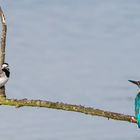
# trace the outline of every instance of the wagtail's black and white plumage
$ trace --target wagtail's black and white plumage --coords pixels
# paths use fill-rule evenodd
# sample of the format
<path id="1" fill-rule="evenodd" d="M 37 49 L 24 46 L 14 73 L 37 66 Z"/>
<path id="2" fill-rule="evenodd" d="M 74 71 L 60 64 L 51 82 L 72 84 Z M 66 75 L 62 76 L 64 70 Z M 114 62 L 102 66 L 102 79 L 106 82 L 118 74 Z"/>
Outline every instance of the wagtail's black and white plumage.
<path id="1" fill-rule="evenodd" d="M 10 76 L 10 71 L 8 63 L 3 63 L 1 68 L 0 71 L 0 88 L 4 86 L 7 82 Z"/>

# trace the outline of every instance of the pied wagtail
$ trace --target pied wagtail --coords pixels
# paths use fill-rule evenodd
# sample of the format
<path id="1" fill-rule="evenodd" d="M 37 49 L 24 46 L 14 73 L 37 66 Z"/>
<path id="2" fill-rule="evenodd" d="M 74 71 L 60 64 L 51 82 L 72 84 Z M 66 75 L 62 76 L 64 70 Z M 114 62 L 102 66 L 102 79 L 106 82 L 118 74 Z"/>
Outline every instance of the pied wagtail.
<path id="1" fill-rule="evenodd" d="M 3 63 L 1 68 L 0 71 L 0 88 L 4 86 L 7 82 L 9 78 L 10 74 L 9 66 L 8 63 Z"/>

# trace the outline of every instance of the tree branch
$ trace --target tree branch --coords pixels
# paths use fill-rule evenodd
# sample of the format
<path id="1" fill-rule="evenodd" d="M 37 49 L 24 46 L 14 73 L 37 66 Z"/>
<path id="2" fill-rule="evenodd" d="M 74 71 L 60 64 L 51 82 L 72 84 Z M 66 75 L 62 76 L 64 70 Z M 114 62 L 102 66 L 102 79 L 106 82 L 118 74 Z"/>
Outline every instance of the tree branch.
<path id="1" fill-rule="evenodd" d="M 39 107 L 55 109 L 69 111 L 77 112 L 82 113 L 89 115 L 91 115 L 105 117 L 105 118 L 117 120 L 130 122 L 133 123 L 137 123 L 137 122 L 134 116 L 126 115 L 118 113 L 106 111 L 98 109 L 97 109 L 90 107 L 86 107 L 79 105 L 67 104 L 60 102 L 54 102 L 39 100 L 32 100 L 24 99 L 20 100 L 14 99 L 9 99 L 1 98 L 0 100 L 0 104 L 3 105 L 16 106 L 17 108 L 25 106 L 32 107 Z"/>
<path id="2" fill-rule="evenodd" d="M 118 113 L 106 111 L 98 109 L 97 109 L 90 107 L 86 107 L 79 105 L 67 104 L 60 102 L 55 102 L 39 100 L 33 100 L 23 99 L 19 100 L 15 99 L 7 99 L 5 95 L 5 88 L 3 87 L 1 88 L 0 89 L 0 105 L 6 105 L 13 106 L 17 107 L 17 108 L 26 106 L 31 107 L 41 107 L 55 109 L 69 111 L 77 112 L 85 114 L 90 115 L 98 116 L 116 120 L 125 121 L 133 123 L 137 123 L 137 121 L 134 116 L 126 115 Z M 5 50 L 6 40 L 7 26 L 5 20 L 4 14 L 0 6 L 0 17 L 2 24 L 2 31 L 1 42 L 0 59 L 0 68 L 3 63 L 4 63 L 5 59 Z"/>
<path id="3" fill-rule="evenodd" d="M 2 25 L 2 30 L 1 41 L 1 45 L 0 58 L 0 66 L 2 66 L 2 65 L 5 61 L 5 53 L 6 39 L 7 27 L 4 14 L 0 6 L 0 17 Z"/>
<path id="4" fill-rule="evenodd" d="M 1 67 L 2 65 L 5 61 L 5 53 L 6 39 L 7 27 L 4 14 L 0 6 L 0 18 L 2 25 L 2 32 L 1 36 L 0 49 L 0 74 L 2 72 Z M 5 87 L 1 87 L 3 88 L 0 88 L 0 98 L 6 98 L 5 91 Z"/>

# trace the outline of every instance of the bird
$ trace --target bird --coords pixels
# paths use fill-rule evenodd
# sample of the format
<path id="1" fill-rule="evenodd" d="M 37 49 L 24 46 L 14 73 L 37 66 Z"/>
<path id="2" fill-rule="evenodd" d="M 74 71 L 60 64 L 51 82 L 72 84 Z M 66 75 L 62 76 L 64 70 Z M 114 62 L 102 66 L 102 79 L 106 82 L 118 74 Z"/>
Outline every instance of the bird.
<path id="1" fill-rule="evenodd" d="M 9 80 L 10 74 L 9 64 L 7 63 L 3 63 L 0 69 L 0 88 L 2 88 L 7 82 Z"/>
<path id="2" fill-rule="evenodd" d="M 130 82 L 137 85 L 139 89 L 138 92 L 138 93 L 135 98 L 135 115 L 139 129 L 140 127 L 140 81 L 127 80 Z M 132 118 L 132 122 L 133 120 L 135 118 Z"/>

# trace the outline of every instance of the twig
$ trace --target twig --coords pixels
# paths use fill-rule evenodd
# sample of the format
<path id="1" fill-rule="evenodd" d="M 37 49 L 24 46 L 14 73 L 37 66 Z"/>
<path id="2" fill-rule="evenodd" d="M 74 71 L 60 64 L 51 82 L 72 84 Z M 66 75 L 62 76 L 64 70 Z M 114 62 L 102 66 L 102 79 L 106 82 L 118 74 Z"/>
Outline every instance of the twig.
<path id="1" fill-rule="evenodd" d="M 118 113 L 106 111 L 89 107 L 85 107 L 80 105 L 75 105 L 62 103 L 58 102 L 54 102 L 39 100 L 32 100 L 24 99 L 20 100 L 14 99 L 7 99 L 5 95 L 5 89 L 4 87 L 0 89 L 0 105 L 3 105 L 16 106 L 17 108 L 25 106 L 36 107 L 42 107 L 46 108 L 57 109 L 61 110 L 77 112 L 82 113 L 89 115 L 93 115 L 98 116 L 105 117 L 105 118 L 117 120 L 130 122 L 133 123 L 137 123 L 137 121 L 134 116 L 126 115 Z M 4 63 L 5 59 L 5 50 L 6 40 L 7 26 L 5 20 L 4 14 L 0 6 L 0 17 L 2 24 L 2 30 L 1 43 L 0 60 L 0 66 Z"/>
<path id="2" fill-rule="evenodd" d="M 1 98 L 0 100 L 0 104 L 3 105 L 15 106 L 19 108 L 20 107 L 26 106 L 35 107 L 41 107 L 54 109 L 58 109 L 68 111 L 70 111 L 82 113 L 89 115 L 93 115 L 98 116 L 105 117 L 105 118 L 117 120 L 130 122 L 133 123 L 137 123 L 137 122 L 134 116 L 126 115 L 118 113 L 106 111 L 102 110 L 89 107 L 85 107 L 80 105 L 77 105 L 67 104 L 59 102 L 54 102 L 39 100 L 32 100 L 24 99 L 20 100 L 14 99 L 7 99 Z M 133 121 L 132 119 L 133 117 Z"/>
<path id="3" fill-rule="evenodd" d="M 0 58 L 0 67 L 5 61 L 5 53 L 6 39 L 7 27 L 4 14 L 0 6 L 0 17 L 2 25 L 2 30 L 1 41 L 1 45 Z"/>
<path id="4" fill-rule="evenodd" d="M 1 67 L 2 65 L 5 61 L 5 53 L 6 39 L 7 27 L 4 14 L 0 6 L 0 18 L 2 25 L 2 32 L 1 36 L 0 49 L 0 74 L 2 72 Z M 1 87 L 3 88 L 0 88 L 0 98 L 6 98 L 5 89 L 5 87 Z"/>

